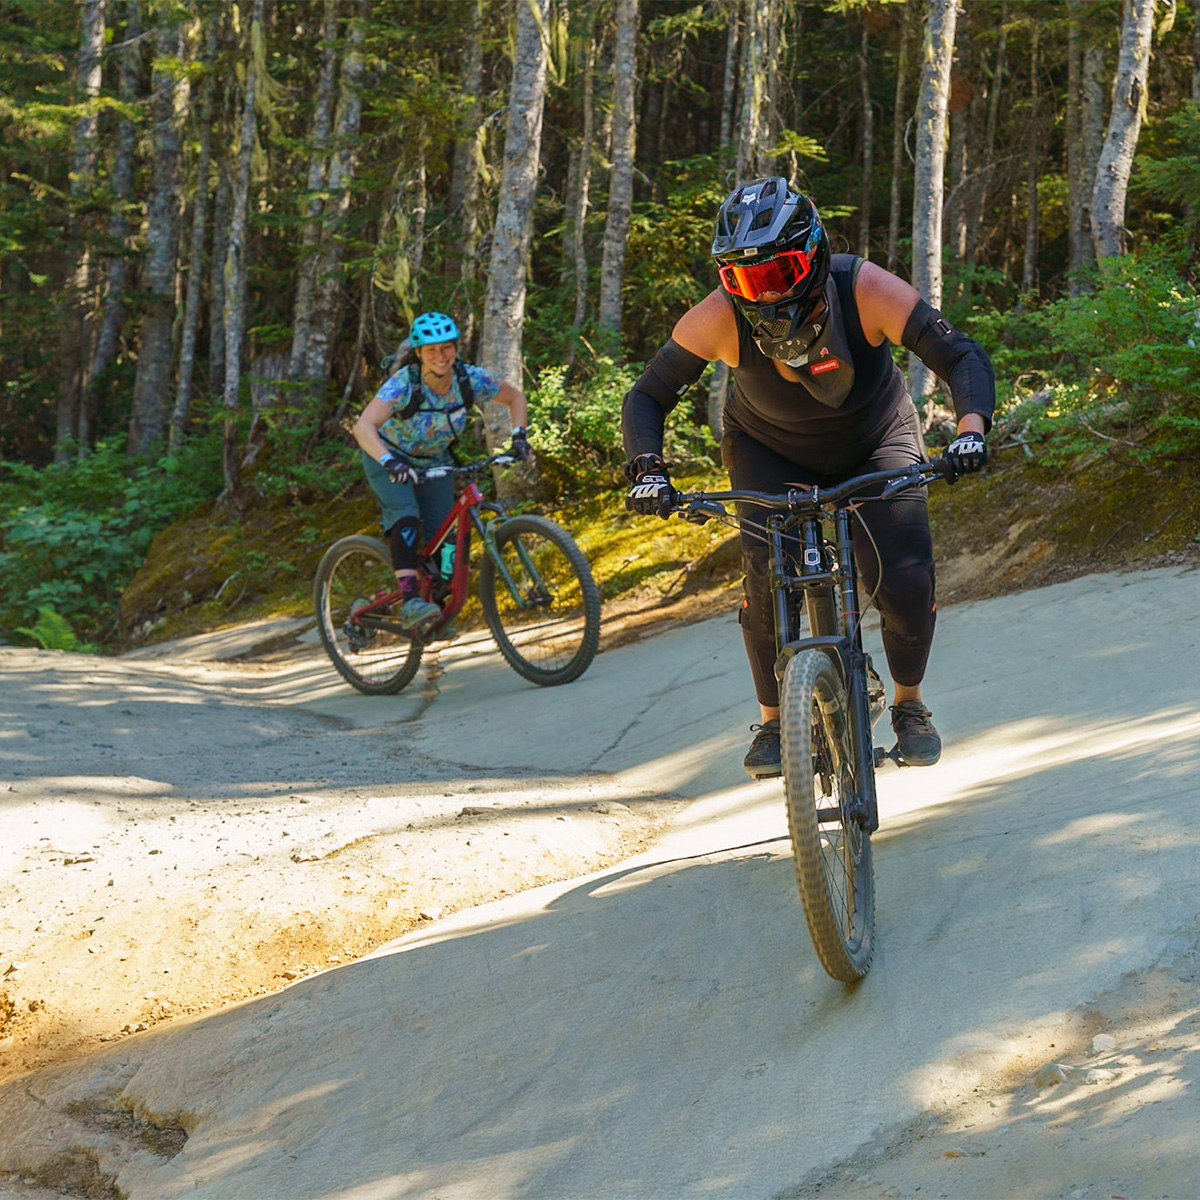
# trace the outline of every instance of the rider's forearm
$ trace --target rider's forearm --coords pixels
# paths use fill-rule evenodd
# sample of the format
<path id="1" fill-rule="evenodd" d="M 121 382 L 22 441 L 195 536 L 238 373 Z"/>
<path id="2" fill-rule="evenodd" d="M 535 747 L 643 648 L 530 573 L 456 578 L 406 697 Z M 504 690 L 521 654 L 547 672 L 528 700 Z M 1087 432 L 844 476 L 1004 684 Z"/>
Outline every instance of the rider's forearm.
<path id="1" fill-rule="evenodd" d="M 622 409 L 623 441 L 627 459 L 631 460 L 640 454 L 661 454 L 666 414 L 674 408 L 688 388 L 700 378 L 709 361 L 680 346 L 672 337 L 656 354 L 626 397 Z"/>
<path id="2" fill-rule="evenodd" d="M 521 390 L 506 383 L 501 385 L 500 389 L 495 398 L 497 402 L 502 404 L 509 408 L 511 425 L 527 428 L 528 409 L 527 398 Z"/>
<path id="3" fill-rule="evenodd" d="M 378 462 L 389 449 L 382 439 L 377 428 L 360 418 L 351 431 L 360 448 L 370 457 Z"/>
<path id="4" fill-rule="evenodd" d="M 971 431 L 985 434 L 990 427 L 995 406 L 994 372 L 989 357 L 980 344 L 953 328 L 938 310 L 922 300 L 917 302 L 904 328 L 902 342 L 944 382 L 949 386 L 956 416 L 960 421 L 970 414 L 982 419 L 983 427 Z"/>

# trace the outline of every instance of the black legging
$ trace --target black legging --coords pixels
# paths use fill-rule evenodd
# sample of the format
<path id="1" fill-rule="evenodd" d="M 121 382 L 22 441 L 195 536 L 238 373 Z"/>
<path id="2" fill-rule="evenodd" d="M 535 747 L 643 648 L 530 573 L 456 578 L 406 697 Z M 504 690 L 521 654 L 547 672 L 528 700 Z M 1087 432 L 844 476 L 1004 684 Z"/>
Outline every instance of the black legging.
<path id="1" fill-rule="evenodd" d="M 862 601 L 873 594 L 881 616 L 884 649 L 893 681 L 908 687 L 922 682 L 936 621 L 935 578 L 925 487 L 882 501 L 871 502 L 857 509 L 853 527 Z M 734 489 L 782 492 L 795 483 L 827 486 L 855 475 L 909 464 L 924 458 L 918 417 L 907 404 L 871 456 L 853 469 L 832 478 L 804 469 L 737 429 L 728 431 L 722 441 L 722 456 Z M 768 585 L 768 545 L 762 536 L 745 527 L 741 534 L 745 596 L 740 618 L 758 702 L 770 707 L 778 706 L 778 684 L 774 672 L 776 656 L 772 594 Z M 739 516 L 762 525 L 767 510 L 748 505 L 738 505 Z"/>

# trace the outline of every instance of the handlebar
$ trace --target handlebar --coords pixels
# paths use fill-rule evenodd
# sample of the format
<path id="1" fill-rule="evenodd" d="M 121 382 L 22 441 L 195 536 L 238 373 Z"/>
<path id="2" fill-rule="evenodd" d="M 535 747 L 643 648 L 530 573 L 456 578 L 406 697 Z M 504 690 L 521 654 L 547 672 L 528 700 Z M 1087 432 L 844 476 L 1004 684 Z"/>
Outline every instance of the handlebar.
<path id="1" fill-rule="evenodd" d="M 930 461 L 861 475 L 827 488 L 808 486 L 791 488 L 785 493 L 771 493 L 743 490 L 679 493 L 678 500 L 672 511 L 677 513 L 710 516 L 728 515 L 724 502 L 751 504 L 799 515 L 814 515 L 823 509 L 837 507 L 865 488 L 880 483 L 885 484 L 878 499 L 886 499 L 899 493 L 941 478 L 951 481 L 952 469 L 943 456 Z"/>
<path id="2" fill-rule="evenodd" d="M 436 466 L 419 471 L 419 481 L 423 482 L 427 480 L 449 476 L 468 475 L 476 475 L 493 466 L 504 466 L 511 465 L 520 461 L 518 456 L 506 453 L 500 453 L 469 464 L 450 466 Z"/>

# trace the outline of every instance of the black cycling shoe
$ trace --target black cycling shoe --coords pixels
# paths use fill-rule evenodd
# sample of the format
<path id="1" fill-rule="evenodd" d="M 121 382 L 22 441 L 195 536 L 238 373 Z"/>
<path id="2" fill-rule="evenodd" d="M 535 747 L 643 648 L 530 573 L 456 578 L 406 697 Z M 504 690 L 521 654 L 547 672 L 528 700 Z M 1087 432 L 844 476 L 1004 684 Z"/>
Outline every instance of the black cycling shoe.
<path id="1" fill-rule="evenodd" d="M 756 735 L 744 759 L 744 766 L 749 775 L 755 780 L 782 776 L 780 733 L 780 719 L 771 719 L 759 725 L 751 725 L 750 729 Z"/>
<path id="2" fill-rule="evenodd" d="M 897 739 L 896 755 L 907 765 L 920 766 L 934 765 L 939 759 L 941 751 L 941 738 L 931 721 L 931 712 L 919 701 L 905 701 L 891 706 L 891 720 Z"/>

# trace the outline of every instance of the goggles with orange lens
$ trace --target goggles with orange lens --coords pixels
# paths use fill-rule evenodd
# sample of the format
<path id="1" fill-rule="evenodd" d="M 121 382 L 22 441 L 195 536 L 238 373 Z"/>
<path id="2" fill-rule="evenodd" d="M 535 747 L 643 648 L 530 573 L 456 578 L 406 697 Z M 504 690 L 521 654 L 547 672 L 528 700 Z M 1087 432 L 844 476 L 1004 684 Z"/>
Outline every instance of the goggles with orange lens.
<path id="1" fill-rule="evenodd" d="M 812 268 L 812 257 L 801 249 L 790 249 L 768 259 L 752 263 L 721 266 L 719 271 L 722 282 L 727 291 L 754 304 L 765 293 L 785 296 L 807 277 Z"/>

